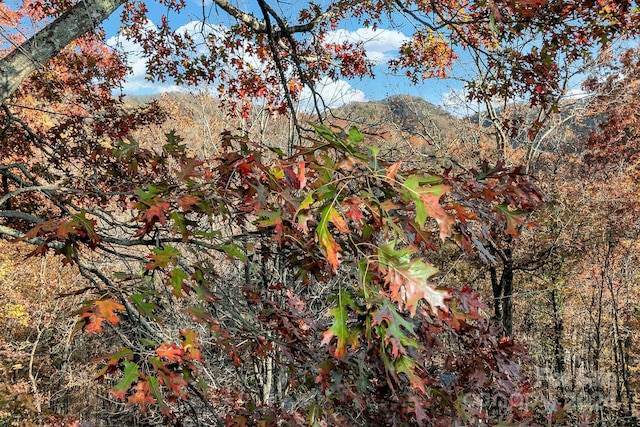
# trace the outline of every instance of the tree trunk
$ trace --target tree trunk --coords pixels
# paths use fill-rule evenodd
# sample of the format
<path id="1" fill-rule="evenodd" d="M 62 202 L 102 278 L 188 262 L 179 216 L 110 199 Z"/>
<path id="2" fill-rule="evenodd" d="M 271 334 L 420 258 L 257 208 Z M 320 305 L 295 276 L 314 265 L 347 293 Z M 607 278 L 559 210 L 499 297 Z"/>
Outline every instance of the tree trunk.
<path id="1" fill-rule="evenodd" d="M 513 283 L 514 275 L 513 252 L 511 246 L 502 251 L 503 268 L 499 280 L 496 268 L 491 265 L 489 269 L 491 276 L 492 287 L 494 303 L 494 320 L 502 325 L 505 335 L 511 336 L 513 332 Z M 510 246 L 513 243 L 508 242 Z"/>
<path id="2" fill-rule="evenodd" d="M 502 292 L 501 283 L 498 279 L 496 268 L 494 266 L 490 266 L 489 269 L 491 277 L 492 288 L 493 294 L 494 316 L 494 320 L 499 323 L 502 323 L 502 315 L 501 304 Z"/>
<path id="3" fill-rule="evenodd" d="M 514 277 L 512 251 L 510 248 L 504 250 L 506 258 L 501 278 L 501 286 L 503 290 L 502 307 L 503 317 L 502 322 L 504 330 L 506 336 L 511 336 L 513 333 L 513 279 Z"/>
<path id="4" fill-rule="evenodd" d="M 565 397 L 564 374 L 565 370 L 564 353 L 564 348 L 561 341 L 564 329 L 561 309 L 556 290 L 552 289 L 550 293 L 554 326 L 554 358 L 555 372 L 559 380 L 558 400 L 561 405 L 564 405 L 565 401 Z"/>
<path id="5" fill-rule="evenodd" d="M 621 403 L 623 400 L 623 391 L 626 398 L 626 412 L 625 416 L 631 416 L 632 412 L 632 404 L 633 398 L 629 379 L 628 352 L 628 348 L 625 344 L 627 337 L 622 335 L 620 325 L 618 301 L 618 295 L 614 288 L 614 283 L 611 277 L 608 275 L 608 286 L 612 300 L 612 311 L 614 339 L 614 347 L 613 351 L 616 376 L 616 393 L 617 401 Z"/>
<path id="6" fill-rule="evenodd" d="M 23 81 L 66 47 L 74 40 L 97 27 L 103 21 L 111 15 L 120 5 L 124 4 L 127 0 L 85 0 L 79 2 L 29 39 L 16 48 L 4 58 L 0 60 L 0 103 L 4 103 L 17 89 Z"/>

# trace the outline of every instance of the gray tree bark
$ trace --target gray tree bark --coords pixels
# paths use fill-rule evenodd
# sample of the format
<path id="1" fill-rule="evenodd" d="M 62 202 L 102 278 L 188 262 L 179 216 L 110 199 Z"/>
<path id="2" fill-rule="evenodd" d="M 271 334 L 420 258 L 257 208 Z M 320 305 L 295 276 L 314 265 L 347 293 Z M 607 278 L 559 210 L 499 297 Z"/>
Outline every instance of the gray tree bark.
<path id="1" fill-rule="evenodd" d="M 0 103 L 4 103 L 15 91 L 23 81 L 57 54 L 74 40 L 86 33 L 94 29 L 114 12 L 121 5 L 127 0 L 83 0 L 75 5 L 29 39 L 20 45 L 4 58 L 0 59 Z"/>

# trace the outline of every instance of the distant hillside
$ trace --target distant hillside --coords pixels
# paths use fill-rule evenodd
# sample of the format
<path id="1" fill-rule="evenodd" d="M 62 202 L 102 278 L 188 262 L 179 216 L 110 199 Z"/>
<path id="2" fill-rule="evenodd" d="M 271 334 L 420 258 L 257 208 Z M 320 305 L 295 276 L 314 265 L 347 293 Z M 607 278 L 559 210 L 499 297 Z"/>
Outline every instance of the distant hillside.
<path id="1" fill-rule="evenodd" d="M 459 119 L 438 107 L 418 97 L 407 95 L 396 95 L 379 101 L 359 102 L 348 104 L 331 112 L 335 120 L 344 121 L 372 132 L 381 131 L 389 133 L 391 138 L 411 139 L 413 144 L 439 144 L 456 139 L 461 128 L 467 126 L 464 120 Z"/>
<path id="2" fill-rule="evenodd" d="M 376 143 L 399 150 L 405 150 L 408 146 L 420 149 L 421 155 L 442 156 L 457 145 L 465 144 L 468 149 L 470 136 L 478 129 L 477 125 L 456 117 L 421 98 L 408 95 L 397 95 L 379 101 L 359 102 L 351 103 L 331 111 L 327 118 L 329 124 L 344 128 L 355 125 L 364 133 L 369 135 L 369 143 Z M 186 140 L 193 149 L 208 153 L 215 152 L 218 137 L 223 130 L 241 131 L 247 132 L 254 141 L 261 140 L 285 148 L 289 130 L 288 120 L 283 117 L 275 118 L 257 108 L 246 120 L 240 120 L 239 116 L 232 117 L 220 109 L 220 100 L 203 94 L 177 93 L 166 93 L 161 95 L 149 96 L 127 96 L 125 100 L 130 106 L 138 106 L 156 100 L 168 115 L 168 120 L 154 135 L 156 139 L 161 139 L 163 134 L 174 129 Z M 478 141 L 478 137 L 472 137 L 473 141 Z M 307 122 L 303 116 L 301 122 Z"/>
<path id="3" fill-rule="evenodd" d="M 413 132 L 430 125 L 434 125 L 439 128 L 445 128 L 459 120 L 447 112 L 421 98 L 408 95 L 396 95 L 379 101 L 355 102 L 334 110 L 333 114 L 337 117 L 370 126 L 393 123 L 402 131 Z"/>

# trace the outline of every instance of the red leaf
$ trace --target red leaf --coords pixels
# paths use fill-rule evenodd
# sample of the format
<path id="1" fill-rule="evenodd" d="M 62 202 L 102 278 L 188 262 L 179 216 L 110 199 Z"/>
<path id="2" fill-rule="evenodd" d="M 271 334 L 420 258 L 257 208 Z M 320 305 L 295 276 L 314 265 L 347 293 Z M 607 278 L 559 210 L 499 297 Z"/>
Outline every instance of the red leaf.
<path id="1" fill-rule="evenodd" d="M 168 391 L 174 395 L 182 397 L 186 396 L 186 392 L 185 389 L 188 385 L 187 381 L 180 375 L 172 371 L 165 368 L 158 371 L 159 376 L 162 382 L 166 386 Z"/>
<path id="2" fill-rule="evenodd" d="M 178 363 L 182 362 L 184 354 L 184 350 L 178 347 L 175 343 L 169 344 L 165 342 L 161 344 L 161 345 L 156 351 L 159 357 L 164 357 L 167 361 L 172 362 L 178 362 Z"/>
<path id="3" fill-rule="evenodd" d="M 140 237 L 144 235 L 153 229 L 154 225 L 158 222 L 163 225 L 165 225 L 167 221 L 166 216 L 165 216 L 168 211 L 170 207 L 170 203 L 159 201 L 154 204 L 155 205 L 150 206 L 142 213 L 141 218 L 144 223 L 144 227 L 136 233 L 136 237 Z"/>
<path id="4" fill-rule="evenodd" d="M 200 204 L 202 199 L 200 197 L 188 194 L 179 198 L 177 202 L 179 207 L 181 208 L 184 213 L 189 212 L 193 210 L 193 208 Z"/>
<path id="5" fill-rule="evenodd" d="M 177 178 L 183 181 L 189 178 L 203 175 L 203 173 L 195 170 L 200 166 L 204 164 L 204 162 L 197 160 L 193 158 L 187 158 L 185 162 L 180 164 L 181 169 L 178 174 Z"/>

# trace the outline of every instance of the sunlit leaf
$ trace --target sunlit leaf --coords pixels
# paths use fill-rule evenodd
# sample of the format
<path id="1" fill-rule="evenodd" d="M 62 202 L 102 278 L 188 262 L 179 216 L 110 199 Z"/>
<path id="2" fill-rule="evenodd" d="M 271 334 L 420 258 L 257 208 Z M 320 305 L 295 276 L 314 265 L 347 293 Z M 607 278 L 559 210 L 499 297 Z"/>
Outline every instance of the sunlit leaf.
<path id="1" fill-rule="evenodd" d="M 404 185 L 408 191 L 404 194 L 414 201 L 416 212 L 416 222 L 421 228 L 424 227 L 427 217 L 431 217 L 435 219 L 439 226 L 441 239 L 451 236 L 454 218 L 446 212 L 440 204 L 440 197 L 451 189 L 443 184 L 428 184 L 434 181 L 433 177 L 424 178 L 417 175 L 412 175 L 406 179 Z"/>
<path id="2" fill-rule="evenodd" d="M 172 288 L 172 292 L 174 296 L 180 298 L 184 297 L 183 291 L 189 291 L 191 287 L 185 286 L 184 282 L 188 279 L 189 275 L 183 270 L 179 268 L 174 268 L 170 273 L 167 282 Z"/>
<path id="3" fill-rule="evenodd" d="M 436 309 L 448 310 L 445 301 L 449 296 L 448 291 L 436 289 L 428 280 L 438 272 L 437 268 L 419 259 L 410 260 L 410 251 L 406 249 L 396 250 L 392 241 L 379 248 L 378 254 L 380 265 L 386 269 L 385 283 L 388 285 L 391 299 L 397 303 L 400 308 L 404 308 L 410 312 L 412 316 L 415 315 L 420 300 L 424 299 L 435 313 Z"/>
<path id="4" fill-rule="evenodd" d="M 158 356 L 165 359 L 169 362 L 181 362 L 185 351 L 174 343 L 169 344 L 165 342 L 160 345 L 156 350 Z"/>
<path id="5" fill-rule="evenodd" d="M 364 137 L 356 127 L 351 127 L 349 130 L 348 135 L 348 139 L 352 144 L 356 144 L 361 143 L 364 139 Z"/>
<path id="6" fill-rule="evenodd" d="M 333 318 L 333 322 L 330 328 L 323 333 L 322 345 L 328 345 L 334 337 L 337 339 L 336 349 L 333 353 L 336 358 L 340 359 L 346 357 L 347 346 L 355 347 L 358 343 L 358 333 L 350 331 L 347 324 L 349 315 L 347 310 L 350 308 L 357 311 L 358 307 L 347 290 L 341 289 L 336 298 L 336 306 L 332 308 L 328 311 L 327 315 Z"/>
<path id="7" fill-rule="evenodd" d="M 316 233 L 320 245 L 324 252 L 327 259 L 335 272 L 340 264 L 339 255 L 341 248 L 334 239 L 328 229 L 328 223 L 330 222 L 331 216 L 332 205 L 326 205 L 321 212 L 321 218 L 316 229 Z"/>
<path id="8" fill-rule="evenodd" d="M 147 256 L 151 261 L 145 265 L 147 270 L 152 270 L 155 268 L 166 268 L 170 264 L 174 265 L 177 264 L 180 255 L 180 251 L 177 249 L 167 245 L 160 248 L 155 248 L 151 251 L 154 253 Z"/>
<path id="9" fill-rule="evenodd" d="M 131 388 L 131 386 L 139 377 L 139 368 L 137 364 L 133 362 L 125 361 L 122 363 L 124 367 L 124 375 L 122 379 L 110 390 L 117 398 L 121 399 L 125 399 L 127 391 Z"/>

